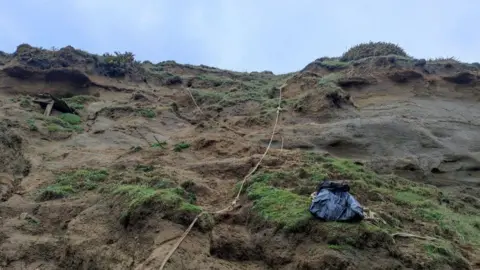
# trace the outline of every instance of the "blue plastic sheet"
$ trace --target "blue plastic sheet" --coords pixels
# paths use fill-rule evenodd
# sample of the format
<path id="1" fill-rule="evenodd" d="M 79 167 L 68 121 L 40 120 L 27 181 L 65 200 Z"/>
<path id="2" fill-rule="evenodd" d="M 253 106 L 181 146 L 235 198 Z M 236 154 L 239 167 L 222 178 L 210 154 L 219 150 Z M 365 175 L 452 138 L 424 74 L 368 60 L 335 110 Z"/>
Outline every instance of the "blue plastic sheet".
<path id="1" fill-rule="evenodd" d="M 316 195 L 313 199 L 310 208 L 310 212 L 317 218 L 327 221 L 347 221 L 362 220 L 364 217 L 363 209 L 359 202 L 350 194 L 348 185 L 337 184 L 327 180 L 325 180 L 319 187 Z"/>

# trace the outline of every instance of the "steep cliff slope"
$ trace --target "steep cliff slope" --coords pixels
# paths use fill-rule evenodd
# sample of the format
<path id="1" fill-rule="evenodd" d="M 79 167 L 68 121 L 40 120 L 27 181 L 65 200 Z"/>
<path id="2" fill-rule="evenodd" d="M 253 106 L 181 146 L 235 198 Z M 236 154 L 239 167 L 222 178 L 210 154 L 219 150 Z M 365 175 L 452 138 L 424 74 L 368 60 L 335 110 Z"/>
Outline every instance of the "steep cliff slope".
<path id="1" fill-rule="evenodd" d="M 423 60 L 410 58 L 399 48 L 387 43 L 370 43 L 355 47 L 338 58 L 319 58 L 300 71 L 278 76 L 268 71 L 243 73 L 202 66 L 184 65 L 169 61 L 156 64 L 135 62 L 133 54 L 93 55 L 71 47 L 50 51 L 23 44 L 12 54 L 0 53 L 0 136 L 2 161 L 0 180 L 0 269 L 158 269 L 166 255 L 198 213 L 204 210 L 213 212 L 229 206 L 239 189 L 240 182 L 263 156 L 274 126 L 280 93 L 282 93 L 280 116 L 270 151 L 243 190 L 238 207 L 228 213 L 203 215 L 170 259 L 165 269 L 480 269 L 480 142 L 479 65 L 461 63 L 452 59 Z M 321 222 L 312 218 L 308 211 L 311 193 L 324 178 L 350 181 L 352 193 L 375 217 L 358 223 Z M 50 116 L 43 116 L 44 109 L 33 101 L 39 93 L 49 93 L 66 101 L 78 114 L 64 113 L 54 110 Z"/>

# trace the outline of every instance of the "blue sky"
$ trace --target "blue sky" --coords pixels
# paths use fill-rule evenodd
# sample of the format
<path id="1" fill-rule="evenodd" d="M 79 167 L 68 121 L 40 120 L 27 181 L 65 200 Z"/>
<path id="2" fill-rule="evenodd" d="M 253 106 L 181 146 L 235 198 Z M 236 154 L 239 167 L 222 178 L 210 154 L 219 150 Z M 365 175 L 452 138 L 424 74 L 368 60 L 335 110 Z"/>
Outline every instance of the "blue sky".
<path id="1" fill-rule="evenodd" d="M 255 71 L 270 70 L 276 73 L 296 71 L 315 59 L 324 56 L 338 56 L 349 47 L 361 42 L 376 41 L 387 41 L 399 44 L 411 55 L 420 58 L 443 57 L 455 56 L 459 60 L 470 62 L 480 62 L 480 36 L 478 29 L 480 0 L 365 0 L 361 1 L 347 0 L 325 1 L 319 0 L 114 0 L 17 0 L 3 2 L 0 11 L 0 50 L 12 53 L 21 42 L 48 48 L 69 45 L 95 53 L 119 51 L 133 51 L 139 60 L 150 60 L 154 62 L 173 60 L 181 63 L 202 64 L 240 71 Z"/>

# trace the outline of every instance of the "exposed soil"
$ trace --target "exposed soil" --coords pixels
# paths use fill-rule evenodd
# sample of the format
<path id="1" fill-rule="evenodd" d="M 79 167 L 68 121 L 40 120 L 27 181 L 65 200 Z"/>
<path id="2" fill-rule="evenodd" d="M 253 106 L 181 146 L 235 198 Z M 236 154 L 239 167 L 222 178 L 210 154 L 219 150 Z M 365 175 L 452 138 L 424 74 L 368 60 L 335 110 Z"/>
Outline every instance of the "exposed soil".
<path id="1" fill-rule="evenodd" d="M 278 104 L 278 93 L 283 90 L 280 119 L 271 149 L 259 168 L 259 173 L 279 173 L 271 188 L 293 198 L 306 199 L 317 183 L 307 181 L 316 172 L 305 159 L 308 151 L 317 154 L 316 164 L 325 164 L 327 177 L 352 180 L 352 192 L 360 202 L 378 214 L 386 223 L 367 221 L 344 225 L 310 219 L 287 230 L 288 220 L 299 213 L 284 213 L 285 227 L 276 226 L 276 216 L 267 217 L 258 211 L 259 200 L 252 185 L 241 198 L 241 207 L 220 216 L 207 215 L 199 221 L 167 263 L 166 269 L 480 269 L 480 243 L 460 236 L 480 234 L 480 173 L 480 89 L 478 73 L 460 63 L 413 62 L 409 64 L 380 57 L 343 66 L 333 66 L 318 59 L 299 72 L 277 76 L 268 72 L 240 73 L 203 66 L 182 65 L 170 62 L 155 65 L 147 63 L 122 66 L 118 78 L 103 76 L 112 72 L 99 57 L 68 47 L 53 53 L 24 45 L 13 55 L 5 55 L 0 66 L 0 269 L 158 269 L 166 255 L 200 210 L 215 211 L 229 206 L 236 194 L 239 182 L 258 162 L 269 141 Z M 427 207 L 407 197 L 405 189 L 391 195 L 388 187 L 428 190 L 429 202 L 444 206 L 456 216 L 468 217 L 469 227 L 452 232 L 441 219 L 419 221 L 413 208 Z M 45 118 L 42 108 L 31 101 L 34 94 L 48 92 L 64 99 L 79 112 L 78 118 L 55 111 Z M 354 159 L 357 172 L 347 173 L 323 157 Z M 440 239 L 448 248 L 416 238 L 391 236 L 399 231 Z M 318 82 L 335 73 L 343 76 L 335 81 Z"/>

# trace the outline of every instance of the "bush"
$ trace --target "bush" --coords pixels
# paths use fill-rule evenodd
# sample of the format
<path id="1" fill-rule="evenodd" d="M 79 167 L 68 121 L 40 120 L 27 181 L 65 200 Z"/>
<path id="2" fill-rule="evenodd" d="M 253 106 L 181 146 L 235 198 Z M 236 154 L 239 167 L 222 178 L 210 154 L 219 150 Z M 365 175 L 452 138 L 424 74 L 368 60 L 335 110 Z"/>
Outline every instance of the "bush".
<path id="1" fill-rule="evenodd" d="M 396 55 L 401 56 L 408 57 L 407 53 L 399 46 L 395 44 L 386 42 L 371 42 L 367 43 L 362 43 L 352 47 L 342 55 L 341 60 L 344 61 L 352 61 L 374 56 L 379 56 Z"/>
<path id="2" fill-rule="evenodd" d="M 130 71 L 135 68 L 136 62 L 133 53 L 129 52 L 122 53 L 118 52 L 115 52 L 114 55 L 107 53 L 105 53 L 97 63 L 97 67 L 99 68 L 99 72 L 103 75 L 113 77 L 123 77 Z"/>

